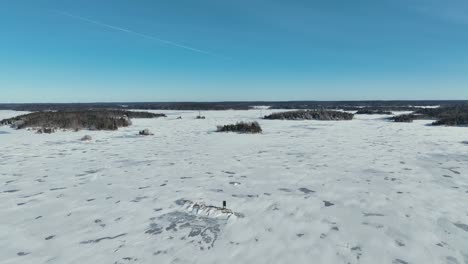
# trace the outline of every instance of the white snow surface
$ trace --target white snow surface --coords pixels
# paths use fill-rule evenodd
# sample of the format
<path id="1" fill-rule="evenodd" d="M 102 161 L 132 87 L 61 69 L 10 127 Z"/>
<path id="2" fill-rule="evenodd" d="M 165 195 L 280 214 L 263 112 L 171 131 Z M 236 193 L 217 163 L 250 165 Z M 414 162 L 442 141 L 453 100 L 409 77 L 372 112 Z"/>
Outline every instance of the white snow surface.
<path id="1" fill-rule="evenodd" d="M 274 263 L 437 263 L 468 264 L 468 145 L 461 143 L 468 140 L 467 128 L 426 126 L 431 121 L 416 121 L 412 123 L 395 123 L 385 120 L 383 116 L 357 115 L 353 121 L 295 121 L 261 120 L 259 110 L 246 111 L 204 111 L 205 120 L 197 120 L 198 111 L 153 111 L 166 113 L 169 117 L 156 119 L 132 119 L 133 125 L 116 131 L 89 131 L 36 134 L 30 131 L 0 127 L 0 263 Z M 217 126 L 239 121 L 258 121 L 264 130 L 262 134 L 252 135 L 214 132 Z M 138 136 L 138 131 L 147 127 L 155 136 Z M 11 111 L 0 111 L 0 119 L 20 113 Z M 93 140 L 85 142 L 79 140 L 85 135 L 91 135 Z M 227 209 L 221 209 L 223 200 L 227 202 Z M 261 110 L 266 115 L 273 110 Z"/>

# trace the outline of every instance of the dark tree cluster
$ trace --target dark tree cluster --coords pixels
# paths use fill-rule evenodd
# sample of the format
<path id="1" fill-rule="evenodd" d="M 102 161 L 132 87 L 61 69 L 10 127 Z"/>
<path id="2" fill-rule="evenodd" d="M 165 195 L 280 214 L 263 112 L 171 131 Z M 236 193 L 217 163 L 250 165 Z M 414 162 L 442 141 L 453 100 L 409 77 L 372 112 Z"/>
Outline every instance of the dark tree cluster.
<path id="1" fill-rule="evenodd" d="M 256 133 L 260 133 L 263 131 L 258 123 L 259 122 L 239 122 L 235 124 L 231 124 L 217 127 L 217 132 L 230 132 L 245 133 L 249 133 L 253 134 Z"/>
<path id="2" fill-rule="evenodd" d="M 468 126 L 468 106 L 461 105 L 463 106 L 448 107 L 432 108 L 423 108 L 419 109 L 412 113 L 393 117 L 391 119 L 396 122 L 411 122 L 414 120 L 422 119 L 431 120 L 436 120 L 431 124 L 437 126 L 441 125 L 452 126 Z"/>
<path id="3" fill-rule="evenodd" d="M 434 119 L 438 121 L 433 122 L 433 125 L 461 126 L 468 126 L 468 106 L 464 105 L 452 107 L 428 108 L 418 110 L 418 113 L 425 115 L 429 117 L 429 119 Z"/>
<path id="4" fill-rule="evenodd" d="M 440 120 L 433 122 L 433 125 L 437 126 L 441 125 L 452 126 L 468 126 L 468 113 L 458 113 L 451 116 L 445 116 L 440 119 Z"/>
<path id="5" fill-rule="evenodd" d="M 413 114 L 402 114 L 404 115 L 400 115 L 389 118 L 395 122 L 401 122 L 410 123 L 414 121 L 414 120 L 427 119 L 427 117 L 423 115 Z"/>
<path id="6" fill-rule="evenodd" d="M 118 110 L 85 110 L 81 111 L 61 111 L 37 112 L 6 119 L 0 121 L 0 125 L 9 125 L 14 128 L 21 129 L 30 127 L 33 128 L 38 128 L 46 134 L 51 129 L 72 129 L 77 130 L 81 129 L 100 130 L 115 130 L 121 127 L 125 127 L 131 125 L 130 118 L 153 118 L 165 116 L 164 114 L 157 114 L 145 112 L 138 112 Z"/>
<path id="7" fill-rule="evenodd" d="M 280 112 L 271 114 L 264 117 L 264 119 L 269 119 L 290 120 L 328 120 L 326 121 L 333 120 L 353 120 L 354 115 L 350 113 L 338 111 L 324 110 L 299 110 L 295 111 Z"/>

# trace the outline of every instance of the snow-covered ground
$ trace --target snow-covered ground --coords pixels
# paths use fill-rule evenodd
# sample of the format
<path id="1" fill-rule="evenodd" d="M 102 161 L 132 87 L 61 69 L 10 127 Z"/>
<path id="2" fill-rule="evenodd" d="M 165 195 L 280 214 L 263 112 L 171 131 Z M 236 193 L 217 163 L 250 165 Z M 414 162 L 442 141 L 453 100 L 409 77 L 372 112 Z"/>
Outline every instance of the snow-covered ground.
<path id="1" fill-rule="evenodd" d="M 249 263 L 451 263 L 468 264 L 468 145 L 461 142 L 468 140 L 468 128 L 426 126 L 428 120 L 411 123 L 391 123 L 378 116 L 355 116 L 356 120 L 336 122 L 259 120 L 259 116 L 273 111 L 264 109 L 248 111 L 205 111 L 205 120 L 196 120 L 197 111 L 154 111 L 168 113 L 168 118 L 152 119 L 133 119 L 133 126 L 113 132 L 86 131 L 37 134 L 24 130 L 14 131 L 7 127 L 0 127 L 0 263 Z M 213 132 L 217 125 L 257 119 L 264 130 L 264 134 L 252 135 Z M 156 135 L 145 137 L 135 135 L 145 127 Z M 19 114 L 11 111 L 0 111 L 0 118 Z M 83 142 L 78 139 L 88 134 L 94 138 L 91 142 Z M 231 211 L 219 209 L 224 200 Z"/>

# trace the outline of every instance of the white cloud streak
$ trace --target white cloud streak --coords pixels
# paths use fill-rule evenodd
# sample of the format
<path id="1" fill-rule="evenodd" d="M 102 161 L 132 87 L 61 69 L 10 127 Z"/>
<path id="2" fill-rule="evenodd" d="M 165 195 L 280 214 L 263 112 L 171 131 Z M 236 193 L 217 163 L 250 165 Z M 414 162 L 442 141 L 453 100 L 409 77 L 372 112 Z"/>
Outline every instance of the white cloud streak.
<path id="1" fill-rule="evenodd" d="M 64 11 L 58 10 L 50 10 L 61 15 L 65 16 L 86 22 L 110 29 L 134 35 L 150 40 L 162 43 L 163 44 L 168 45 L 187 50 L 194 52 L 199 53 L 210 55 L 215 55 L 210 52 L 180 44 L 175 42 L 145 34 L 139 32 L 124 28 L 115 26 L 98 21 L 94 20 L 84 17 L 72 14 Z"/>

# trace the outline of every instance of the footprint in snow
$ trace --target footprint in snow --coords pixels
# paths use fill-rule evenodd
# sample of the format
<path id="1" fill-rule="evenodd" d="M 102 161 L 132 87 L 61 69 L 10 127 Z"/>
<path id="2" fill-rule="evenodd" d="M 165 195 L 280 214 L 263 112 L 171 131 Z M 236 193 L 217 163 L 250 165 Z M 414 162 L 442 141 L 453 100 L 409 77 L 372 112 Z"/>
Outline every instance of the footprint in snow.
<path id="1" fill-rule="evenodd" d="M 459 223 L 454 223 L 455 226 L 467 232 L 468 232 L 468 226 L 467 224 Z"/>
<path id="2" fill-rule="evenodd" d="M 376 213 L 363 213 L 364 217 L 373 217 L 371 216 L 381 217 L 385 216 L 384 214 Z"/>
<path id="3" fill-rule="evenodd" d="M 447 262 L 445 263 L 450 264 L 459 264 L 458 260 L 454 257 L 450 256 L 447 256 L 446 259 Z"/>
<path id="4" fill-rule="evenodd" d="M 301 188 L 298 189 L 298 190 L 306 194 L 312 193 L 316 192 L 314 191 L 304 187 Z"/>

